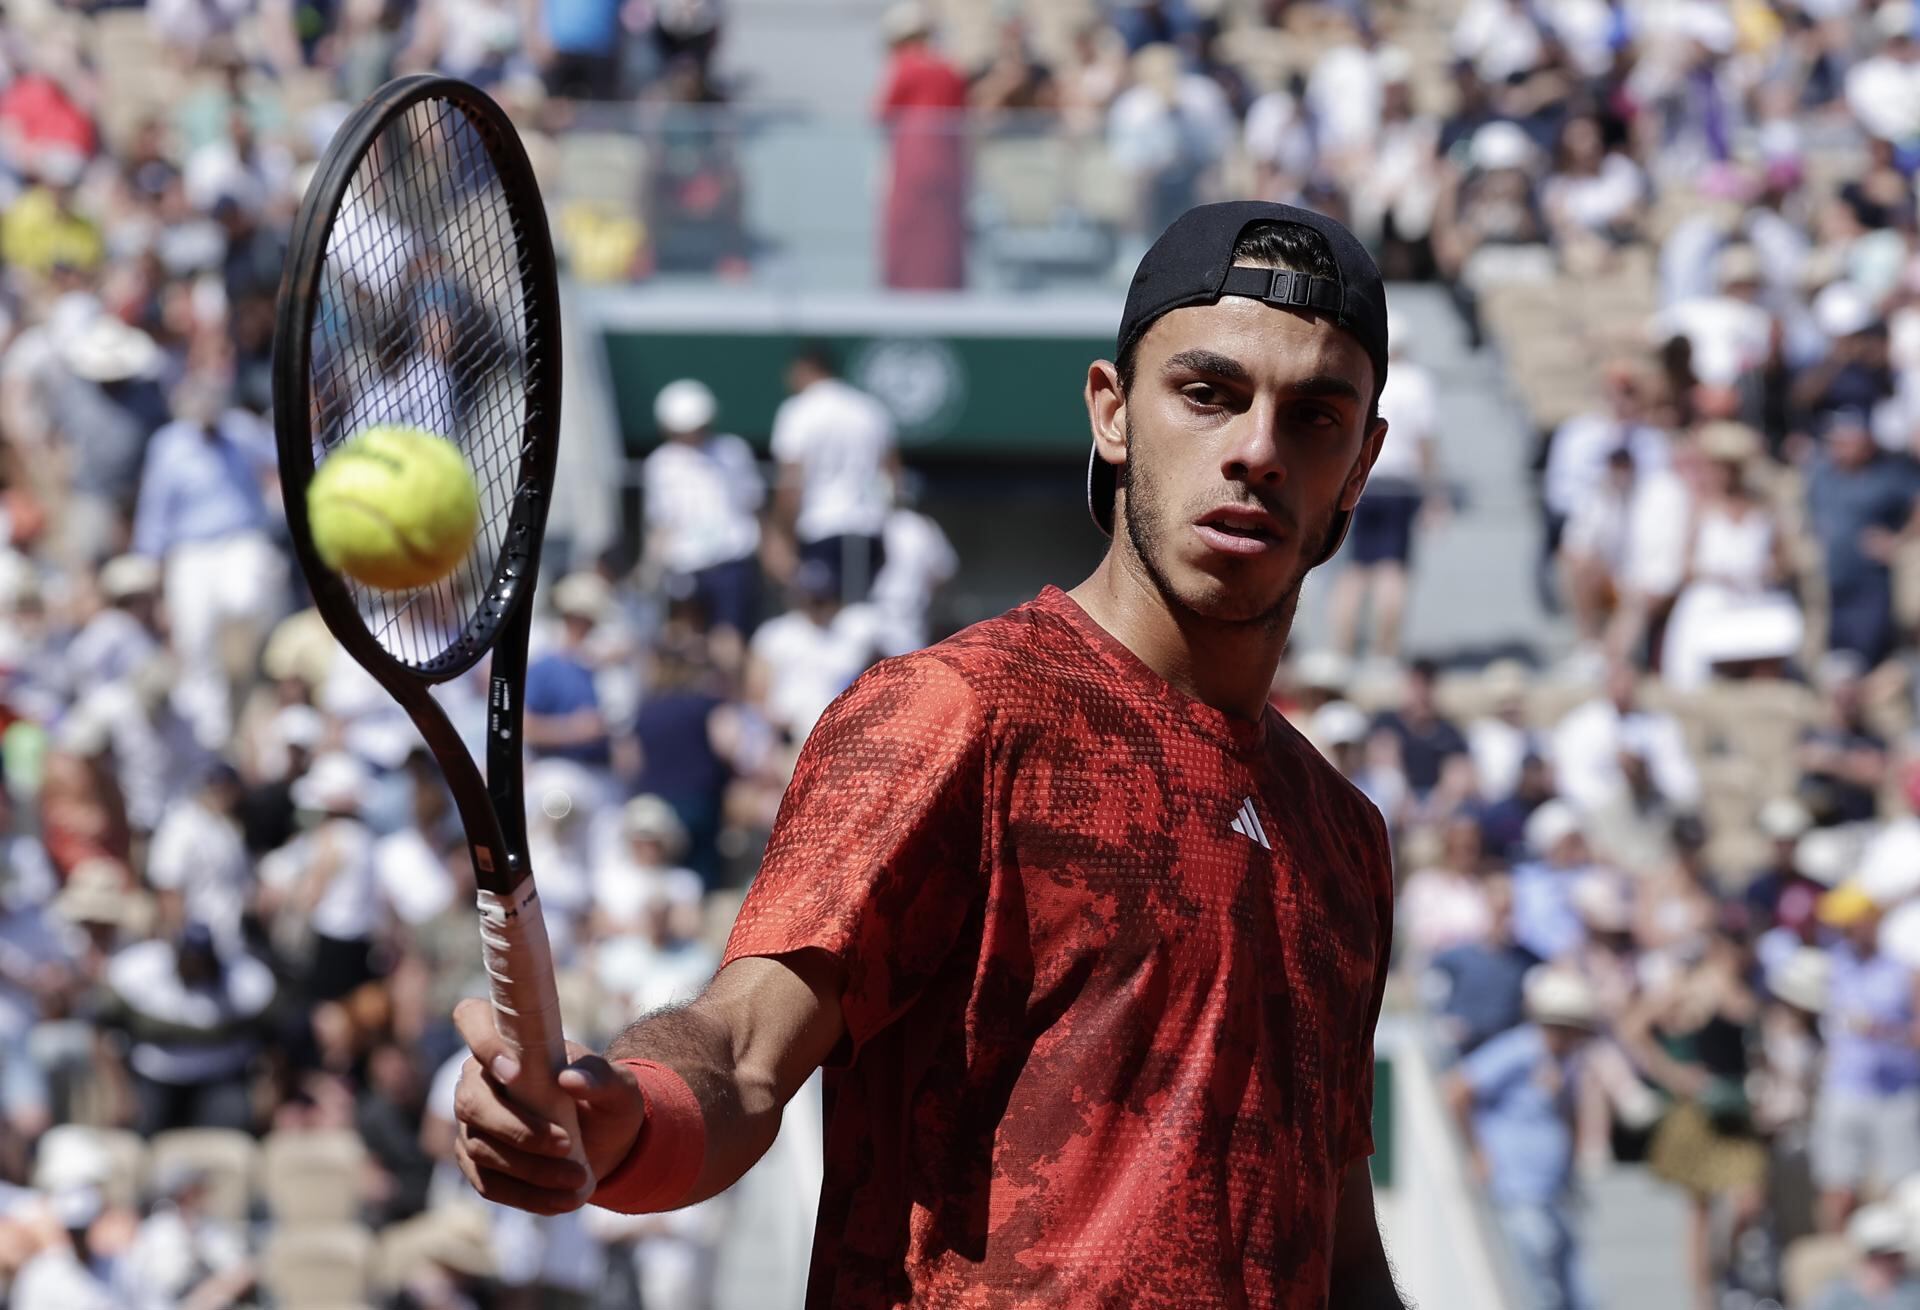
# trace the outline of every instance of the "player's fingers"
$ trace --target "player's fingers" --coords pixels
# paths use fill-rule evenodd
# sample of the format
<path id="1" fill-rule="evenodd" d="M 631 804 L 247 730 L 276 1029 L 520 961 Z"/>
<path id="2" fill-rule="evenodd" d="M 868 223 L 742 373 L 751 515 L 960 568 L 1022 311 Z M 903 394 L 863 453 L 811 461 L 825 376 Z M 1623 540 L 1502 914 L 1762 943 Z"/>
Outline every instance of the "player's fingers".
<path id="1" fill-rule="evenodd" d="M 598 1055 L 588 1054 L 576 1059 L 558 1075 L 559 1087 L 588 1108 L 639 1113 L 642 1104 L 638 1092 L 637 1082 L 630 1070 L 613 1065 Z"/>
<path id="2" fill-rule="evenodd" d="M 500 1082 L 511 1082 L 519 1068 L 513 1052 L 498 1031 L 490 1002 L 470 997 L 456 1005 L 453 1016 L 457 1030 L 481 1066 L 489 1070 Z M 512 1067 L 497 1067 L 503 1059 Z"/>
<path id="3" fill-rule="evenodd" d="M 586 1168 L 573 1160 L 534 1154 L 481 1135 L 466 1133 L 464 1144 L 469 1158 L 478 1169 L 489 1170 L 537 1188 L 558 1192 L 573 1193 L 584 1188 L 589 1180 Z"/>
<path id="4" fill-rule="evenodd" d="M 510 1099 L 499 1083 L 485 1074 L 471 1057 L 464 1066 L 455 1091 L 454 1106 L 456 1120 L 468 1130 L 531 1153 L 550 1156 L 564 1156 L 570 1153 L 570 1140 L 566 1132 L 539 1114 Z"/>
<path id="5" fill-rule="evenodd" d="M 554 1215 L 578 1209 L 585 1199 L 575 1190 L 559 1191 L 538 1187 L 489 1168 L 478 1166 L 463 1146 L 455 1152 L 458 1165 L 478 1195 L 491 1202 L 542 1215 Z"/>

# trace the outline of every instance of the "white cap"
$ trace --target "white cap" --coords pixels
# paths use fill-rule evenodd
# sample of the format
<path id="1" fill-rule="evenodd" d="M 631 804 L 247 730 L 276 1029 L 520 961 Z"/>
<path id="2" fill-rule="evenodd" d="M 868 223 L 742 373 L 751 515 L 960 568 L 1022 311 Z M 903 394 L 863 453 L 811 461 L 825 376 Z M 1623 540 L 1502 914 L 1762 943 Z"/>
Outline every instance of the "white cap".
<path id="1" fill-rule="evenodd" d="M 1876 322 L 1876 314 L 1868 297 L 1850 282 L 1843 280 L 1830 284 L 1815 296 L 1811 307 L 1816 326 L 1828 338 L 1848 337 L 1867 330 Z"/>
<path id="2" fill-rule="evenodd" d="M 1884 39 L 1912 36 L 1914 26 L 1914 8 L 1910 0 L 1888 0 L 1873 11 L 1873 25 L 1877 33 Z"/>
<path id="3" fill-rule="evenodd" d="M 1350 702 L 1335 700 L 1321 706 L 1314 714 L 1311 722 L 1312 736 L 1325 746 L 1339 746 L 1355 744 L 1365 740 L 1369 724 L 1364 713 Z"/>
<path id="4" fill-rule="evenodd" d="M 915 0 L 901 0 L 884 10 L 881 20 L 881 29 L 887 41 L 893 43 L 928 34 L 931 29 L 931 21 L 926 8 Z"/>
<path id="5" fill-rule="evenodd" d="M 303 776 L 293 783 L 291 799 L 299 809 L 326 812 L 356 810 L 372 781 L 369 772 L 356 756 L 337 751 L 320 756 Z"/>
<path id="6" fill-rule="evenodd" d="M 668 849 L 670 858 L 678 858 L 686 843 L 685 829 L 672 807 L 660 797 L 650 794 L 642 794 L 628 801 L 621 813 L 621 826 L 623 834 L 630 839 L 644 837 L 658 841 Z"/>
<path id="7" fill-rule="evenodd" d="M 319 743 L 325 734 L 325 719 L 321 713 L 309 705 L 294 703 L 285 706 L 275 713 L 271 722 L 272 731 L 284 746 L 310 750 Z"/>
<path id="8" fill-rule="evenodd" d="M 1483 171 L 1494 171 L 1523 168 L 1531 162 L 1535 153 L 1534 145 L 1523 129 L 1510 122 L 1500 120 L 1485 124 L 1474 133 L 1470 147 L 1470 160 L 1474 167 Z"/>
<path id="9" fill-rule="evenodd" d="M 1811 816 L 1803 804 L 1793 797 L 1775 797 L 1762 807 L 1758 816 L 1758 826 L 1767 837 L 1777 840 L 1794 840 L 1805 834 L 1811 826 Z"/>
<path id="10" fill-rule="evenodd" d="M 1535 1023 L 1554 1026 L 1592 1029 L 1598 1026 L 1598 1001 L 1591 984 L 1580 974 L 1564 967 L 1541 965 L 1529 970 L 1524 981 L 1524 1003 L 1528 1018 Z"/>
<path id="11" fill-rule="evenodd" d="M 1631 897 L 1625 884 L 1615 874 L 1597 871 L 1580 876 L 1571 893 L 1571 905 L 1588 927 L 1596 932 L 1617 933 L 1628 931 L 1632 926 Z"/>
<path id="12" fill-rule="evenodd" d="M 160 564 L 145 556 L 128 554 L 115 557 L 102 566 L 99 576 L 100 589 L 109 600 L 120 601 L 137 595 L 150 594 L 158 589 L 161 579 Z"/>
<path id="13" fill-rule="evenodd" d="M 655 421 L 660 430 L 667 433 L 683 433 L 703 430 L 711 424 L 717 412 L 717 402 L 712 390 L 696 379 L 680 379 L 666 385 L 657 395 L 654 406 Z"/>
<path id="14" fill-rule="evenodd" d="M 1572 806 L 1562 800 L 1549 800 L 1535 809 L 1525 824 L 1524 835 L 1527 847 L 1537 855 L 1543 855 L 1569 837 L 1583 832 L 1582 820 Z"/>
<path id="15" fill-rule="evenodd" d="M 1864 1206 L 1853 1214 L 1847 1225 L 1846 1236 L 1854 1246 L 1866 1255 L 1904 1253 L 1909 1249 L 1912 1230 L 1906 1214 L 1896 1205 L 1880 1203 Z"/>
<path id="16" fill-rule="evenodd" d="M 563 577 L 556 585 L 553 592 L 553 605 L 555 612 L 564 617 L 580 617 L 597 620 L 605 616 L 614 603 L 612 587 L 602 575 L 588 572 L 578 572 Z"/>
<path id="17" fill-rule="evenodd" d="M 1780 1001 L 1811 1014 L 1820 1014 L 1825 1007 L 1832 964 L 1831 956 L 1817 947 L 1802 946 L 1780 960 L 1767 971 L 1765 980 L 1768 991 Z"/>
<path id="18" fill-rule="evenodd" d="M 1802 834 L 1795 848 L 1794 866 L 1797 873 L 1824 887 L 1835 887 L 1853 872 L 1860 853 L 1860 842 L 1856 835 L 1843 828 L 1816 828 Z"/>

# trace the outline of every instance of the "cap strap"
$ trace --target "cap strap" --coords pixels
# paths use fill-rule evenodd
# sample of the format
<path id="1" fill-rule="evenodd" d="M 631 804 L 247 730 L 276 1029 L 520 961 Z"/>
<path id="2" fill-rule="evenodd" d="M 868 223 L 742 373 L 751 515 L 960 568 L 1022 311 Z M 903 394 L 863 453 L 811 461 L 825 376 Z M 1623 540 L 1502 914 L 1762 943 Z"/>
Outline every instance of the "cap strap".
<path id="1" fill-rule="evenodd" d="M 1341 311 L 1343 298 L 1340 283 L 1335 279 L 1291 271 L 1252 266 L 1235 266 L 1229 269 L 1221 288 L 1221 294 L 1247 296 L 1277 307 L 1309 308 L 1336 315 Z"/>

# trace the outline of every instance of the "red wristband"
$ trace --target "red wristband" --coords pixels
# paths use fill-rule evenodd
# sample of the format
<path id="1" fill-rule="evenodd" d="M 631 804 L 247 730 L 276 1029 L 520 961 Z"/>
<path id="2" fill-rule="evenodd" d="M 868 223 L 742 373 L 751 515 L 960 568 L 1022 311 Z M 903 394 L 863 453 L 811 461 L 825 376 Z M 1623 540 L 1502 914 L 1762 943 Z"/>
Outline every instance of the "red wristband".
<path id="1" fill-rule="evenodd" d="M 590 1203 L 619 1213 L 636 1214 L 666 1211 L 681 1204 L 696 1182 L 704 1162 L 706 1131 L 700 1104 L 683 1078 L 670 1067 L 648 1060 L 628 1059 L 614 1062 L 634 1073 L 643 1102 L 645 1119 L 628 1157 L 599 1182 Z"/>

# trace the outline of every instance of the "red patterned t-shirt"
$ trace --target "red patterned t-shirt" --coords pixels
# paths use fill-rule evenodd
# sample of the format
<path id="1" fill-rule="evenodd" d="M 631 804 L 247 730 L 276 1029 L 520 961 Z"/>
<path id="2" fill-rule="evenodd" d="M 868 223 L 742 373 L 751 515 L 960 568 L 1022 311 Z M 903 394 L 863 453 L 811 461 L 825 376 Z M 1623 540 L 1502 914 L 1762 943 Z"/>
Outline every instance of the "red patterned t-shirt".
<path id="1" fill-rule="evenodd" d="M 1372 1041 L 1388 961 L 1392 893 L 1387 841 L 1377 811 L 1280 717 L 1239 721 L 1172 689 L 1055 588 L 928 650 L 876 665 L 829 709 L 807 743 L 725 959 L 822 949 L 843 963 L 846 1040 L 830 1068 L 825 1171 L 808 1304 L 823 1310 L 899 1307 L 1230 1307 L 1324 1310 L 1339 1184 L 1346 1165 L 1371 1153 Z"/>

